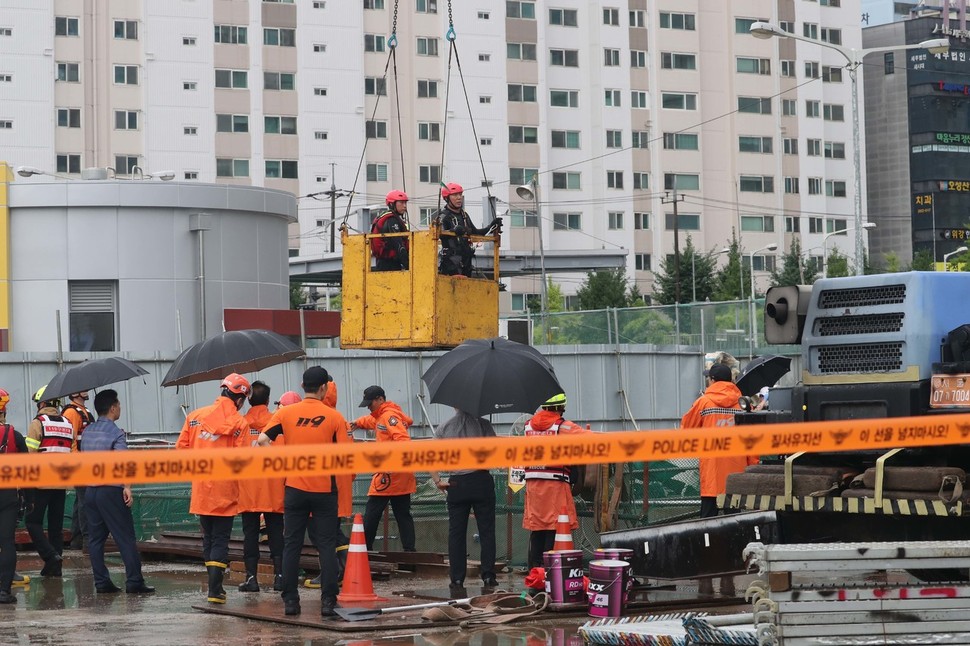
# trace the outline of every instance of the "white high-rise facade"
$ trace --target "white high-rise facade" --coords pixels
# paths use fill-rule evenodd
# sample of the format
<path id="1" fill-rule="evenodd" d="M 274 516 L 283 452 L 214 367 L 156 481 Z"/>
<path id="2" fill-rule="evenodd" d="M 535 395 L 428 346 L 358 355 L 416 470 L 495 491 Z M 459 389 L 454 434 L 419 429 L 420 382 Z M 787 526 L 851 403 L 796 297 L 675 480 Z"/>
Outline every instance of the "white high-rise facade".
<path id="1" fill-rule="evenodd" d="M 674 252 L 673 203 L 664 196 L 676 188 L 680 245 L 690 236 L 700 252 L 719 251 L 738 230 L 745 255 L 775 243 L 779 250 L 754 255 L 758 292 L 767 287 L 767 272 L 796 237 L 806 255 L 821 258 L 824 234 L 853 226 L 851 85 L 841 55 L 820 45 L 783 39 L 757 40 L 747 32 L 752 22 L 765 19 L 804 36 L 849 48 L 861 46 L 860 0 L 611 0 L 501 1 L 387 0 L 175 0 L 165 1 L 5 0 L 0 24 L 0 159 L 70 176 L 89 166 L 111 166 L 119 174 L 173 170 L 179 179 L 261 185 L 304 195 L 356 187 L 352 207 L 381 203 L 390 189 L 407 188 L 412 224 L 421 225 L 437 207 L 439 181 L 462 183 L 472 217 L 482 218 L 486 179 L 506 216 L 504 247 L 538 253 L 537 224 L 548 250 L 622 249 L 628 252 L 627 274 L 649 295 L 661 260 Z M 330 253 L 330 202 L 300 199 L 300 223 L 291 227 L 291 254 L 309 258 Z M 513 190 L 538 174 L 540 217 Z M 540 290 L 538 279 L 511 280 L 515 309 Z M 825 239 L 825 246 L 854 256 L 852 232 Z M 567 295 L 575 292 L 582 275 L 552 275 Z M 449 14 L 453 20 L 458 58 L 449 55 Z M 396 60 L 388 61 L 396 8 Z M 340 198 L 335 212 L 342 220 L 348 200 Z"/>

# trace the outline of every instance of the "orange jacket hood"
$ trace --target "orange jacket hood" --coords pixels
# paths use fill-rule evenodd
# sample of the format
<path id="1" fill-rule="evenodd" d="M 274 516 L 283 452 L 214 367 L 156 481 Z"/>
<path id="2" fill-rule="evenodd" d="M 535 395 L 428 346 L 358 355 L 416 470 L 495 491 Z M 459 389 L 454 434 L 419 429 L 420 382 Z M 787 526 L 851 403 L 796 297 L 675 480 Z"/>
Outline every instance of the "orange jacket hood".
<path id="1" fill-rule="evenodd" d="M 542 409 L 531 418 L 529 424 L 534 430 L 541 431 L 547 430 L 561 419 L 564 419 L 560 412 Z"/>
<path id="2" fill-rule="evenodd" d="M 705 391 L 705 396 L 711 400 L 717 407 L 726 408 L 738 408 L 741 393 L 737 386 L 732 382 L 728 381 L 717 381 L 712 383 Z"/>
<path id="3" fill-rule="evenodd" d="M 238 430 L 239 424 L 239 420 L 242 416 L 239 412 L 232 400 L 227 397 L 220 396 L 215 401 L 211 411 L 200 420 L 208 432 L 214 435 L 229 435 L 234 433 Z"/>
<path id="4" fill-rule="evenodd" d="M 392 413 L 402 421 L 405 426 L 410 427 L 413 423 L 413 419 L 403 412 L 399 405 L 394 402 L 386 401 L 377 410 L 371 413 L 371 416 L 378 420 L 379 418 L 386 413 Z"/>

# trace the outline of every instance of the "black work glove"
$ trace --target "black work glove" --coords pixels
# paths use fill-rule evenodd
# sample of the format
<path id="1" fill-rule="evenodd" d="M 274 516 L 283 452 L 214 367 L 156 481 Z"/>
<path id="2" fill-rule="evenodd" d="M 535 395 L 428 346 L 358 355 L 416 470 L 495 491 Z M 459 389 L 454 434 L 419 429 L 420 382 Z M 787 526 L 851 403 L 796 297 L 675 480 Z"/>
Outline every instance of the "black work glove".
<path id="1" fill-rule="evenodd" d="M 489 225 L 488 229 L 496 232 L 497 234 L 502 232 L 503 219 L 500 217 L 495 217 Z"/>
<path id="2" fill-rule="evenodd" d="M 457 237 L 458 236 L 464 236 L 465 234 L 465 229 L 462 225 L 458 225 L 453 230 Z"/>

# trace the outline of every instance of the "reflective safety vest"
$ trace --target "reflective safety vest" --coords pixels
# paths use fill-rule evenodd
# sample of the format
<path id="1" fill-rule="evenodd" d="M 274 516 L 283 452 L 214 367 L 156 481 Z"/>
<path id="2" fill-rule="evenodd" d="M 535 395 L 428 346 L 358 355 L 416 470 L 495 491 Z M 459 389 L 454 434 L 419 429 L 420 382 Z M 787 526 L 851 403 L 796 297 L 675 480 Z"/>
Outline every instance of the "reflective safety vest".
<path id="1" fill-rule="evenodd" d="M 80 424 L 77 430 L 77 434 L 76 441 L 80 443 L 83 432 L 86 427 L 95 421 L 93 414 L 85 407 L 72 403 L 67 404 L 62 410 L 62 414 L 69 408 L 74 409 L 80 418 Z"/>
<path id="2" fill-rule="evenodd" d="M 533 479 L 554 480 L 567 483 L 571 483 L 569 466 L 527 466 L 525 469 L 525 480 Z M 537 430 L 532 428 L 531 424 L 527 424 L 524 433 L 526 437 L 533 436 L 541 436 L 558 435 L 558 431 L 561 424 L 564 420 L 561 418 L 555 424 L 544 430 Z"/>
<path id="3" fill-rule="evenodd" d="M 67 453 L 71 452 L 74 439 L 74 429 L 70 422 L 59 415 L 38 415 L 35 419 L 40 420 L 42 427 L 41 437 L 39 443 L 39 452 L 46 452 Z"/>

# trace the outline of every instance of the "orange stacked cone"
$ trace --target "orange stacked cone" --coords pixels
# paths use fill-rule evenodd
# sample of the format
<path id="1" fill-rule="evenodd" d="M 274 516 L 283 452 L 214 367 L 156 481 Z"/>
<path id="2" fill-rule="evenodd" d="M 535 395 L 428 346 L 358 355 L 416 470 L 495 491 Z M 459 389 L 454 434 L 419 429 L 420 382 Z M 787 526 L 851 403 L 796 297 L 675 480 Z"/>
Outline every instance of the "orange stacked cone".
<path id="1" fill-rule="evenodd" d="M 342 585 L 342 589 L 338 597 L 339 603 L 378 601 L 383 599 L 374 593 L 366 545 L 362 516 L 359 512 L 355 516 L 347 554 L 346 567 Z"/>
<path id="2" fill-rule="evenodd" d="M 554 545 L 552 550 L 575 550 L 574 546 L 569 516 L 565 506 L 558 517 Z"/>

